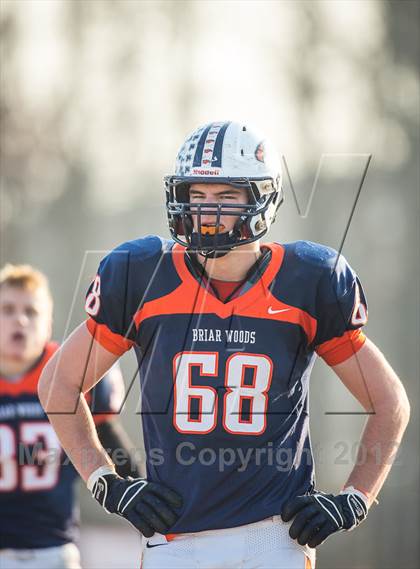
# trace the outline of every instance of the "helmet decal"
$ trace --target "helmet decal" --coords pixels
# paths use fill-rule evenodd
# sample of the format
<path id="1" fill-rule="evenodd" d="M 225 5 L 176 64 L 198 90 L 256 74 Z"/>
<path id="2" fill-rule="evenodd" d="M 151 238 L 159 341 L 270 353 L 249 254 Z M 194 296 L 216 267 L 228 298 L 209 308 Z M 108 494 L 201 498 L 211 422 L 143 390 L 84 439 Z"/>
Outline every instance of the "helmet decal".
<path id="1" fill-rule="evenodd" d="M 225 123 L 212 123 L 204 130 L 198 143 L 194 158 L 193 167 L 204 168 L 210 168 L 208 167 L 218 168 L 222 168 L 222 156 L 223 142 L 227 128 L 231 123 L 227 122 Z"/>
<path id="2" fill-rule="evenodd" d="M 198 140 L 202 134 L 206 130 L 203 126 L 202 128 L 195 131 L 188 137 L 179 152 L 176 160 L 176 164 L 175 168 L 179 175 L 190 175 L 192 163 L 197 149 Z"/>

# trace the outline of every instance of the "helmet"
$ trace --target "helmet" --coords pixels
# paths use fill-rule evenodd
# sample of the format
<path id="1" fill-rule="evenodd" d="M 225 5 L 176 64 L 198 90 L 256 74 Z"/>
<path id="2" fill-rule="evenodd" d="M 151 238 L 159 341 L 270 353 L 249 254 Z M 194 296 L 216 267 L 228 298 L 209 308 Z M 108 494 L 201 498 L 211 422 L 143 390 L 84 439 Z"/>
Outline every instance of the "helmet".
<path id="1" fill-rule="evenodd" d="M 213 122 L 197 129 L 186 139 L 177 156 L 174 175 L 165 176 L 166 204 L 170 233 L 175 241 L 193 251 L 198 251 L 205 256 L 221 256 L 236 247 L 258 240 L 268 231 L 275 218 L 276 212 L 283 200 L 280 163 L 277 155 L 265 140 L 242 123 L 230 122 Z M 192 183 L 209 183 L 226 184 L 246 189 L 249 197 L 247 205 L 227 203 L 189 203 L 189 188 Z M 207 215 L 215 215 L 215 225 L 211 233 L 202 231 L 201 218 L 203 211 Z M 232 231 L 224 233 L 219 219 L 224 215 L 237 216 L 237 220 Z M 192 216 L 197 216 L 198 233 L 194 228 Z"/>

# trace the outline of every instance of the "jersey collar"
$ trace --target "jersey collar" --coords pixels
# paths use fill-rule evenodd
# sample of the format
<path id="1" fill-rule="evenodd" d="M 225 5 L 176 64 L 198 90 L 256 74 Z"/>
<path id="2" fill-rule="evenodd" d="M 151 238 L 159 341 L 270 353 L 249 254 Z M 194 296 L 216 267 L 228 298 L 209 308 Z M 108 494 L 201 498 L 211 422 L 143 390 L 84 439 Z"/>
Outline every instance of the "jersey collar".
<path id="1" fill-rule="evenodd" d="M 15 381 L 8 381 L 7 378 L 0 376 L 0 395 L 4 395 L 17 396 L 23 393 L 36 393 L 38 381 L 42 371 L 47 362 L 57 349 L 60 346 L 54 342 L 49 342 L 45 347 L 41 356 L 30 369 L 23 374 L 19 380 Z"/>
<path id="2" fill-rule="evenodd" d="M 209 289 L 208 284 L 199 282 L 191 273 L 186 263 L 186 249 L 179 244 L 175 244 L 172 250 L 172 255 L 175 268 L 183 283 L 196 289 L 198 285 L 206 295 L 207 301 L 216 302 L 219 306 L 218 312 L 223 311 L 219 305 L 230 307 L 226 309 L 230 314 L 233 306 L 237 306 L 254 302 L 261 298 L 261 295 L 268 295 L 270 286 L 274 278 L 280 269 L 284 258 L 284 249 L 280 244 L 272 243 L 264 243 L 264 247 L 271 250 L 271 258 L 260 278 L 239 296 L 233 298 L 224 303 L 213 295 Z"/>

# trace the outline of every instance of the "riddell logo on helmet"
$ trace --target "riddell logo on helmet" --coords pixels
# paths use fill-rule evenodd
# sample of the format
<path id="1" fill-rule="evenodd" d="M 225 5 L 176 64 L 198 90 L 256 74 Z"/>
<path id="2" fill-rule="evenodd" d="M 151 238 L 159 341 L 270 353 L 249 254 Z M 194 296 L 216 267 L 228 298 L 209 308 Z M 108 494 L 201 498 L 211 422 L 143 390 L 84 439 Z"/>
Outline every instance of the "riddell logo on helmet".
<path id="1" fill-rule="evenodd" d="M 211 170 L 195 168 L 192 171 L 193 174 L 198 175 L 202 175 L 219 176 L 220 174 L 219 169 L 215 170 Z"/>

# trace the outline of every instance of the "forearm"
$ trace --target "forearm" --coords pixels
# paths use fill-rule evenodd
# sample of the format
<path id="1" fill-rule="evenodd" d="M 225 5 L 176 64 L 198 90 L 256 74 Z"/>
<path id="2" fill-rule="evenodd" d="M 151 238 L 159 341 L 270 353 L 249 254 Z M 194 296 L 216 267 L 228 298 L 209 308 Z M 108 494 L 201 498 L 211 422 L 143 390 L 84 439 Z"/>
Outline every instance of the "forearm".
<path id="1" fill-rule="evenodd" d="M 410 411 L 410 405 L 405 389 L 395 372 L 377 347 L 368 338 L 361 349 L 352 357 L 340 364 L 334 366 L 334 370 L 338 376 L 347 388 L 370 415 L 365 427 L 359 447 L 356 463 L 347 481 L 345 486 L 353 486 L 363 491 L 368 495 L 370 504 L 376 498 L 390 470 L 409 419 Z"/>
<path id="2" fill-rule="evenodd" d="M 83 479 L 87 481 L 91 473 L 101 466 L 107 465 L 112 466 L 112 462 L 101 445 L 96 430 L 92 415 L 82 391 L 90 389 L 93 385 L 84 378 L 86 356 L 74 360 L 71 354 L 65 351 L 62 356 L 59 350 L 47 364 L 42 373 L 38 385 L 38 395 L 41 403 L 56 433 L 62 447 Z M 98 374 L 102 373 L 101 369 Z"/>
<path id="3" fill-rule="evenodd" d="M 43 371 L 38 384 L 38 394 L 42 405 L 50 420 L 65 451 L 82 477 L 86 481 L 91 473 L 99 467 L 107 465 L 112 466 L 112 462 L 100 444 L 91 413 L 83 394 L 91 390 L 94 386 L 113 365 L 118 357 L 104 350 L 92 337 L 83 322 L 70 336 L 63 345 L 48 362 Z"/>
<path id="4" fill-rule="evenodd" d="M 368 418 L 360 443 L 356 463 L 345 485 L 357 488 L 364 492 L 369 498 L 369 506 L 373 502 L 381 489 L 388 475 L 400 444 L 408 421 L 408 416 L 404 406 L 396 402 L 396 406 L 379 409 Z"/>
<path id="5" fill-rule="evenodd" d="M 112 466 L 112 462 L 99 440 L 90 410 L 86 402 L 84 395 L 63 384 L 60 388 L 59 393 L 54 393 L 54 389 L 50 391 L 50 396 L 46 398 L 40 394 L 41 401 L 64 450 L 83 479 L 87 481 L 90 474 L 99 467 L 107 465 Z"/>

